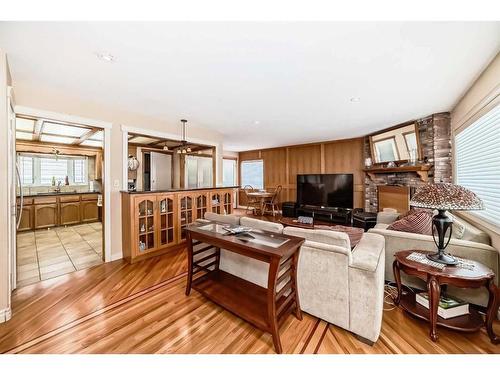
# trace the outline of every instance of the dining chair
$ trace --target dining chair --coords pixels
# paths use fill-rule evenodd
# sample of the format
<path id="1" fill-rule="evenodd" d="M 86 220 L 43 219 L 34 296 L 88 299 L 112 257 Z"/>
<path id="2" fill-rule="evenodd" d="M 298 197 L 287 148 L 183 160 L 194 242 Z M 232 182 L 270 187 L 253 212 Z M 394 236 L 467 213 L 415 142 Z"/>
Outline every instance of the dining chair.
<path id="1" fill-rule="evenodd" d="M 278 206 L 279 200 L 279 196 L 282 190 L 282 186 L 278 185 L 275 190 L 272 197 L 268 200 L 264 202 L 264 210 L 263 215 L 267 212 L 272 212 L 273 217 L 275 216 L 276 212 L 279 212 L 279 204 Z M 267 209 L 269 206 L 269 210 Z"/>
<path id="2" fill-rule="evenodd" d="M 257 211 L 260 207 L 260 203 L 258 199 L 249 195 L 248 193 L 253 192 L 254 188 L 250 185 L 245 185 L 243 189 L 244 192 L 246 197 L 247 202 L 247 206 L 245 212 L 246 214 L 250 209 L 255 216 Z"/>

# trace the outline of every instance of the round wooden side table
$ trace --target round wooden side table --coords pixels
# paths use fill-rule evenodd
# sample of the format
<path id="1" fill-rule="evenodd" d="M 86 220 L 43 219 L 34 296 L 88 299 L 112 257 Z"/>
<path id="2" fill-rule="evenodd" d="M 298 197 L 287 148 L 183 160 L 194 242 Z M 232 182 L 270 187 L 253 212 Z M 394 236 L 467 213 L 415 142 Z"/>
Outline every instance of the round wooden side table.
<path id="1" fill-rule="evenodd" d="M 494 274 L 492 270 L 478 262 L 468 261 L 473 265 L 473 269 L 469 269 L 458 266 L 447 266 L 441 269 L 407 259 L 410 254 L 414 252 L 425 254 L 433 252 L 415 250 L 396 252 L 393 264 L 393 270 L 398 292 L 395 303 L 412 315 L 430 322 L 430 338 L 434 341 L 438 340 L 437 326 L 442 326 L 464 332 L 475 332 L 485 325 L 489 337 L 492 343 L 496 344 L 500 343 L 500 337 L 496 336 L 493 330 L 492 325 L 499 307 L 499 295 L 498 290 L 494 283 Z M 442 319 L 437 314 L 442 285 L 451 285 L 461 288 L 474 288 L 487 287 L 489 294 L 489 299 L 485 321 L 475 308 L 469 306 L 469 314 L 447 319 Z M 409 275 L 414 276 L 426 281 L 429 298 L 429 310 L 416 302 L 415 293 L 409 292 L 403 295 L 401 281 L 401 271 Z"/>

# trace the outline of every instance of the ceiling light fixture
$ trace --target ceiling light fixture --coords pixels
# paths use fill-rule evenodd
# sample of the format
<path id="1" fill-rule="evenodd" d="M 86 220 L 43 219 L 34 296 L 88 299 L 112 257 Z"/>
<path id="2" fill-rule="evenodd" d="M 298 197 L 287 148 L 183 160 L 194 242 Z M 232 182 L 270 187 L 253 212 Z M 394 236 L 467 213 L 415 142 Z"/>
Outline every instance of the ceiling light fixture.
<path id="1" fill-rule="evenodd" d="M 170 150 L 169 149 L 167 145 L 165 145 L 164 147 L 163 145 L 163 150 L 166 151 Z"/>
<path id="2" fill-rule="evenodd" d="M 350 100 L 352 102 L 358 102 L 360 101 L 360 97 L 351 97 Z"/>
<path id="3" fill-rule="evenodd" d="M 177 153 L 179 154 L 183 153 L 181 154 L 191 153 L 191 148 L 188 144 L 186 137 L 187 132 L 186 131 L 186 126 L 187 120 L 185 119 L 181 119 L 182 127 L 182 137 L 181 144 L 177 149 Z"/>
<path id="4" fill-rule="evenodd" d="M 113 62 L 115 61 L 115 57 L 112 55 L 108 53 L 96 53 L 96 56 L 101 60 L 108 62 Z"/>

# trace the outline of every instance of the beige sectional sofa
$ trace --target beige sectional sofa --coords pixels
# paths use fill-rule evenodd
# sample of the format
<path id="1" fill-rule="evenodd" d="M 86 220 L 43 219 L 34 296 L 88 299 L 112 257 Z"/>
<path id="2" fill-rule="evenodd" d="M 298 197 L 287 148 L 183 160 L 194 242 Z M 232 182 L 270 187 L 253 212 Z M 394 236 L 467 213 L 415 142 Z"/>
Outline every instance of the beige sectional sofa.
<path id="1" fill-rule="evenodd" d="M 483 263 L 492 269 L 496 275 L 496 283 L 498 286 L 499 254 L 498 250 L 490 246 L 490 239 L 487 234 L 466 221 L 456 217 L 453 218 L 455 222 L 452 237 L 446 251 L 456 256 L 474 260 Z M 398 216 L 397 214 L 382 212 L 378 214 L 376 226 L 368 231 L 369 233 L 378 234 L 384 236 L 385 240 L 385 279 L 388 281 L 394 281 L 392 265 L 394 258 L 394 254 L 399 251 L 412 249 L 434 251 L 436 250 L 436 246 L 431 235 L 418 234 L 389 230 L 387 228 Z M 476 289 L 462 289 L 449 286 L 448 293 L 452 295 L 478 305 L 487 306 L 488 300 L 488 293 L 486 288 Z M 417 278 L 408 276 L 402 273 L 402 282 L 406 285 L 422 289 L 426 288 L 425 283 Z M 459 225 L 461 228 L 460 232 L 458 229 Z"/>
<path id="2" fill-rule="evenodd" d="M 207 213 L 204 219 L 234 224 L 301 237 L 306 240 L 301 248 L 299 259 L 297 282 L 301 307 L 303 311 L 350 331 L 362 338 L 371 342 L 377 341 L 380 333 L 383 310 L 384 286 L 384 238 L 377 234 L 365 233 L 358 245 L 351 250 L 349 238 L 346 234 L 327 230 L 312 230 L 290 227 L 284 228 L 281 224 L 268 222 L 250 218 Z M 267 288 L 268 264 L 221 249 L 220 269 Z"/>

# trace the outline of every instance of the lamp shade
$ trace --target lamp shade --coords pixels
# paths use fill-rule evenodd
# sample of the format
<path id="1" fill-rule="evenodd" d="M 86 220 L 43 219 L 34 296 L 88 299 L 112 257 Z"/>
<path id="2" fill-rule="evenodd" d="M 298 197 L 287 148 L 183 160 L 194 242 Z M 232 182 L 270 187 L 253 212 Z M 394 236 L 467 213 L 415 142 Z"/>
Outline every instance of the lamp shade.
<path id="1" fill-rule="evenodd" d="M 484 209 L 482 200 L 473 192 L 459 185 L 448 183 L 437 183 L 435 184 L 428 184 L 418 188 L 411 200 L 409 205 L 416 207 L 443 210 L 480 210 Z"/>

